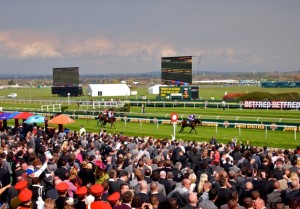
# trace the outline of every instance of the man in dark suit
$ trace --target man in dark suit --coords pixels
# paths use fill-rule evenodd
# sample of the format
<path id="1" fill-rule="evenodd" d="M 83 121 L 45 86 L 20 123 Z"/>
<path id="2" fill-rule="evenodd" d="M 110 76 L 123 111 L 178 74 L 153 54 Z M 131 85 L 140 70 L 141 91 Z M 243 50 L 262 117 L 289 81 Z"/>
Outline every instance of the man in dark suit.
<path id="1" fill-rule="evenodd" d="M 156 182 L 158 185 L 158 190 L 160 194 L 166 195 L 166 190 L 164 186 L 164 185 L 158 182 L 159 178 L 160 177 L 158 172 L 157 171 L 156 169 L 155 171 L 153 171 L 151 178 L 152 178 L 152 182 Z"/>
<path id="2" fill-rule="evenodd" d="M 282 201 L 282 196 L 281 198 L 282 192 L 279 188 L 280 188 L 280 185 L 278 181 L 276 181 L 273 183 L 273 187 L 274 189 L 272 193 L 271 191 L 271 193 L 267 195 L 267 208 L 275 208 L 275 207 L 277 203 L 281 203 Z"/>
<path id="3" fill-rule="evenodd" d="M 166 172 L 162 170 L 161 172 L 160 170 L 160 178 L 158 180 L 159 183 L 163 185 L 164 185 L 166 191 L 166 195 L 168 195 L 172 189 L 171 187 L 171 183 L 170 182 L 166 180 Z"/>
<path id="4" fill-rule="evenodd" d="M 68 169 L 66 167 L 66 161 L 64 160 L 60 160 L 60 167 L 54 172 L 55 174 L 55 176 L 58 176 L 63 182 L 65 179 L 65 173 L 69 172 L 68 171 Z"/>
<path id="5" fill-rule="evenodd" d="M 179 161 L 182 165 L 183 169 L 184 168 L 188 166 L 188 158 L 184 152 L 182 151 L 184 150 L 180 150 L 179 153 Z"/>
<path id="6" fill-rule="evenodd" d="M 0 158 L 0 180 L 2 187 L 4 187 L 10 183 L 10 178 L 9 171 L 3 168 L 2 167 L 2 158 Z"/>
<path id="7" fill-rule="evenodd" d="M 232 164 L 230 162 L 230 158 L 228 157 L 227 156 L 226 161 L 223 165 L 224 170 L 228 173 L 230 168 L 231 166 L 232 168 Z"/>
<path id="8" fill-rule="evenodd" d="M 299 183 L 295 180 L 293 182 L 292 180 L 291 187 L 291 191 L 288 192 L 285 190 L 282 196 L 283 196 L 283 202 L 286 204 L 284 205 L 289 205 L 292 200 L 294 199 L 298 199 L 300 202 L 300 191 L 298 187 L 299 187 Z"/>
<path id="9" fill-rule="evenodd" d="M 177 182 L 176 182 L 173 180 L 174 178 L 173 172 L 168 172 L 167 175 L 167 181 L 170 182 L 171 187 L 171 191 L 175 189 Z"/>
<path id="10" fill-rule="evenodd" d="M 285 174 L 285 170 L 283 169 L 283 165 L 284 161 L 280 158 L 278 158 L 275 165 L 276 165 L 275 169 L 274 170 L 274 175 L 277 180 L 279 180 L 283 179 L 283 175 Z"/>
<path id="11" fill-rule="evenodd" d="M 266 203 L 267 201 L 267 195 L 271 193 L 273 189 L 273 185 L 276 180 L 274 177 L 274 175 L 273 171 L 268 171 L 267 175 L 265 171 L 263 171 L 261 172 L 262 180 L 261 187 L 260 189 L 261 197 Z"/>
<path id="12" fill-rule="evenodd" d="M 179 208 L 182 209 L 193 209 L 197 207 L 198 205 L 198 200 L 197 193 L 195 193 L 191 192 L 190 194 L 189 192 L 189 202 L 185 207 Z"/>
<path id="13" fill-rule="evenodd" d="M 252 160 L 253 158 L 255 160 L 254 165 L 256 169 L 259 169 L 261 165 L 260 155 L 259 157 L 258 152 L 258 150 L 254 149 L 256 150 L 253 150 Z"/>
<path id="14" fill-rule="evenodd" d="M 228 173 L 228 182 L 231 186 L 231 190 L 233 191 L 237 191 L 237 183 L 235 177 L 236 179 L 236 173 L 232 170 L 231 169 Z"/>
<path id="15" fill-rule="evenodd" d="M 144 180 L 139 183 L 140 187 L 140 192 L 137 194 L 135 194 L 135 198 L 137 196 L 139 196 L 141 200 L 141 202 L 145 203 L 149 203 L 148 187 L 148 185 L 146 181 Z M 138 207 L 137 205 L 133 205 L 133 207 Z"/>
<path id="16" fill-rule="evenodd" d="M 149 185 L 152 181 L 152 180 L 150 176 L 151 176 L 151 171 L 148 167 L 145 171 L 144 181 L 145 180 Z"/>
<path id="17" fill-rule="evenodd" d="M 132 199 L 133 201 L 133 193 L 130 191 L 126 191 L 125 193 L 124 191 L 124 195 L 123 193 L 121 197 L 122 201 L 122 204 L 120 205 L 115 205 L 113 209 L 131 209 Z"/>
<path id="18" fill-rule="evenodd" d="M 164 164 L 164 168 L 162 170 L 166 172 L 167 173 L 171 171 L 171 173 L 173 169 L 172 168 L 172 161 L 170 160 L 166 160 Z"/>
<path id="19" fill-rule="evenodd" d="M 171 160 L 172 160 L 174 164 L 179 161 L 179 156 L 180 158 L 179 153 L 181 150 L 182 152 L 181 146 L 180 148 L 181 144 L 182 143 L 178 142 L 177 141 L 176 146 L 173 151 L 172 153 L 172 157 Z"/>
<path id="20" fill-rule="evenodd" d="M 166 196 L 159 193 L 158 190 L 158 183 L 154 182 L 151 182 L 150 185 L 150 197 L 153 196 L 157 196 L 157 197 L 159 201 L 158 209 L 166 209 L 167 205 L 167 200 Z"/>
<path id="21" fill-rule="evenodd" d="M 108 179 L 109 188 L 108 192 L 110 195 L 114 193 L 114 192 L 118 192 L 121 184 L 121 182 L 119 182 L 117 178 L 117 174 L 116 170 L 111 170 L 109 173 L 109 181 Z"/>
<path id="22" fill-rule="evenodd" d="M 117 179 L 117 191 L 114 192 L 120 192 L 120 186 L 123 184 L 128 184 L 129 176 L 128 172 L 124 170 L 123 170 L 121 171 L 120 171 L 119 175 L 119 179 Z"/>
<path id="23" fill-rule="evenodd" d="M 230 200 L 231 190 L 226 186 L 227 184 L 227 180 L 225 178 L 221 178 L 219 181 L 220 186 L 221 186 L 219 190 L 218 188 L 218 197 L 215 203 L 220 209 L 221 205 L 225 204 Z"/>

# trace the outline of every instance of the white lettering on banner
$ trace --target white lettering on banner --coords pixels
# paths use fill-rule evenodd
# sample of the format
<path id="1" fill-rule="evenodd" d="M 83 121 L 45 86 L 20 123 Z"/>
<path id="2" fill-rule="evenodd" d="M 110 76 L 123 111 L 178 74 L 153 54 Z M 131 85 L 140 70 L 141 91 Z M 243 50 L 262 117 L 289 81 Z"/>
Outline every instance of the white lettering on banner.
<path id="1" fill-rule="evenodd" d="M 265 129 L 265 128 L 264 124 L 255 124 L 239 123 L 235 123 L 234 129 L 235 128 L 250 129 Z"/>
<path id="2" fill-rule="evenodd" d="M 202 125 L 205 126 L 212 126 L 214 127 L 218 126 L 218 122 L 202 122 Z"/>
<path id="3" fill-rule="evenodd" d="M 300 107 L 300 101 L 245 101 L 244 106 L 246 108 L 253 108 L 270 109 L 299 109 Z"/>

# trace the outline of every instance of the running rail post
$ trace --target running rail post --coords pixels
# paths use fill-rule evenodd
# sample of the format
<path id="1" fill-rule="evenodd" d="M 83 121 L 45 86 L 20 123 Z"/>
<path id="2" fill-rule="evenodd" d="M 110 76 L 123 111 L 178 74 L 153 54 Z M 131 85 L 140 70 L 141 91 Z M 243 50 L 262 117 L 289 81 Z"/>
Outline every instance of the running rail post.
<path id="1" fill-rule="evenodd" d="M 124 117 L 124 121 L 125 129 L 127 124 L 127 119 L 128 118 Z"/>
<path id="2" fill-rule="evenodd" d="M 177 122 L 173 122 L 173 133 L 174 141 L 176 138 L 176 134 L 175 136 L 176 132 L 176 128 Z"/>

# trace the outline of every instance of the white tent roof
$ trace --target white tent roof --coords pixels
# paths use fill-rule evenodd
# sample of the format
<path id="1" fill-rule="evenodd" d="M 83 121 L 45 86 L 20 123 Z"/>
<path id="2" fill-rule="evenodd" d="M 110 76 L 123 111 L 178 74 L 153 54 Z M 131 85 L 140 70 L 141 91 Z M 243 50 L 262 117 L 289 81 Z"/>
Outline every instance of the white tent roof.
<path id="1" fill-rule="evenodd" d="M 89 84 L 87 89 L 87 93 L 89 93 L 93 96 L 97 96 L 99 91 L 103 92 L 102 93 L 102 96 L 123 96 L 130 95 L 130 89 L 127 84 Z"/>
<path id="2" fill-rule="evenodd" d="M 156 85 L 155 85 L 151 87 L 148 88 L 148 93 L 151 94 L 159 94 L 159 87 L 164 86 L 168 86 L 166 85 L 158 84 Z"/>

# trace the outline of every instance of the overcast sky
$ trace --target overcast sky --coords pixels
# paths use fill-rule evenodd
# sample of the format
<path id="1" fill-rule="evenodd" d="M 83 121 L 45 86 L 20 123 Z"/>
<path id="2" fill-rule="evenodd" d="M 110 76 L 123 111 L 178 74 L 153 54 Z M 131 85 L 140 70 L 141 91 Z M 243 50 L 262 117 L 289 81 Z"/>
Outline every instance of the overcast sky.
<path id="1" fill-rule="evenodd" d="M 1 2 L 0 11 L 0 74 L 15 73 L 30 74 L 34 73 L 43 74 L 52 74 L 52 68 L 80 66 L 80 74 L 88 74 L 143 72 L 160 71 L 161 66 L 160 61 L 161 56 L 172 56 L 193 55 L 193 70 L 210 71 L 292 71 L 300 69 L 300 0 L 253 0 L 249 1 L 233 0 L 123 0 L 116 1 L 105 0 L 91 0 L 87 1 L 71 0 L 50 0 L 46 1 L 32 0 L 21 1 L 11 0 Z"/>

